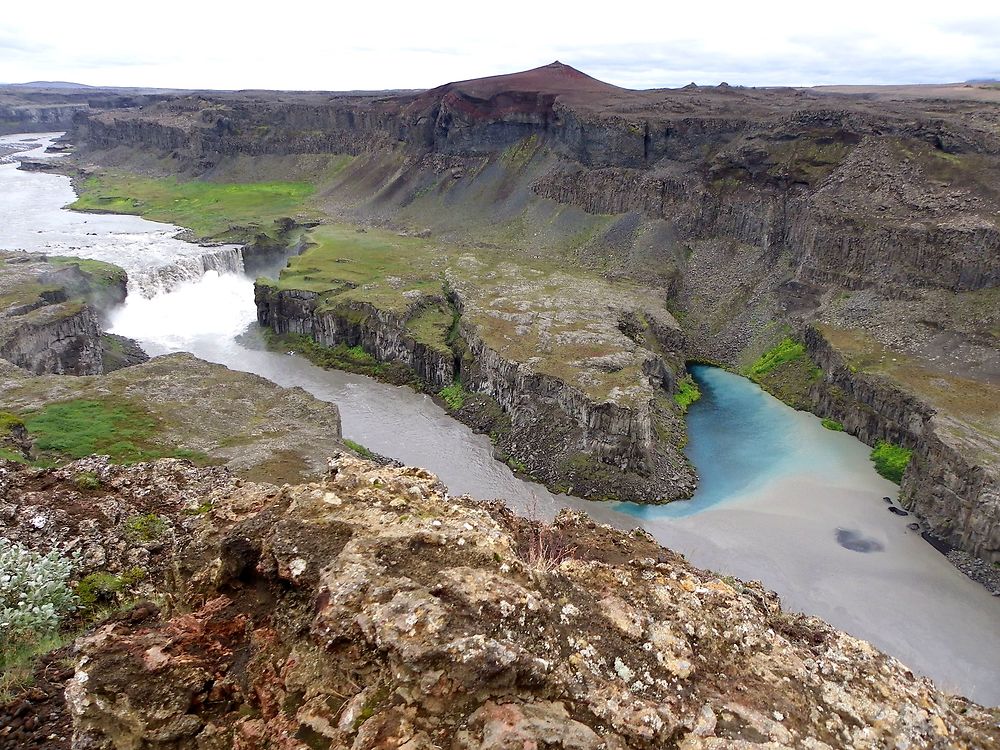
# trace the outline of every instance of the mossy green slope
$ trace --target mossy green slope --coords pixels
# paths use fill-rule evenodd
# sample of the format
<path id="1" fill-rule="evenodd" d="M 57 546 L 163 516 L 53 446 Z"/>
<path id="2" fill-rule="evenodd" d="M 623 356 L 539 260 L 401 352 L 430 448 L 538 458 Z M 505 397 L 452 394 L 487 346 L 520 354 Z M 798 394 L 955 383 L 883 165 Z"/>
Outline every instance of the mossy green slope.
<path id="1" fill-rule="evenodd" d="M 0 412 L 10 415 L 4 422 L 22 419 L 32 441 L 30 460 L 43 465 L 56 465 L 93 453 L 110 455 L 116 463 L 131 463 L 162 457 L 182 457 L 201 463 L 224 463 L 248 478 L 277 482 L 297 480 L 324 471 L 326 458 L 341 449 L 339 413 L 334 405 L 320 401 L 299 390 L 285 390 L 261 378 L 202 361 L 186 354 L 173 354 L 102 376 L 29 376 L 0 360 Z"/>
<path id="2" fill-rule="evenodd" d="M 765 352 L 745 370 L 744 374 L 774 396 L 797 409 L 807 410 L 812 406 L 809 397 L 810 387 L 821 377 L 821 371 L 809 357 L 802 342 L 786 337 Z"/>
<path id="3" fill-rule="evenodd" d="M 80 197 L 69 207 L 75 210 L 139 215 L 152 220 L 176 224 L 188 228 L 199 238 L 222 238 L 235 227 L 266 226 L 278 219 L 308 212 L 307 202 L 315 187 L 307 182 L 211 182 L 199 180 L 184 181 L 173 177 L 156 179 L 117 172 L 102 172 L 80 181 L 77 186 Z"/>

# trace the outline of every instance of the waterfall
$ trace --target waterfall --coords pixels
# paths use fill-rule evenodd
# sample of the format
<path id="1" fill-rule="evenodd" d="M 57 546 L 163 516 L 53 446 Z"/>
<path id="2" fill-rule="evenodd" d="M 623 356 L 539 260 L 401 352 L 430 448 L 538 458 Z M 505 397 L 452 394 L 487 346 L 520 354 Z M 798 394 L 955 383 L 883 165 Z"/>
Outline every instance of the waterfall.
<path id="1" fill-rule="evenodd" d="M 148 299 L 173 290 L 187 282 L 199 280 L 206 272 L 214 271 L 221 275 L 230 274 L 241 274 L 244 270 L 242 247 L 224 247 L 203 254 L 179 257 L 167 265 L 129 272 L 129 294 L 137 294 Z"/>

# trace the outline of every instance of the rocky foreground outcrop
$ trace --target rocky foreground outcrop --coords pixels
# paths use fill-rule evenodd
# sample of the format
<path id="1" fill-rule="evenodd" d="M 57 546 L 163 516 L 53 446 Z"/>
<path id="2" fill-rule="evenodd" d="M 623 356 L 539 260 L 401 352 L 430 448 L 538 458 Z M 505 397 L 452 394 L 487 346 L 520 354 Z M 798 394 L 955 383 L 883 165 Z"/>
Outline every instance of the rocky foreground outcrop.
<path id="1" fill-rule="evenodd" d="M 517 518 L 500 505 L 450 497 L 434 476 L 418 468 L 386 468 L 342 455 L 322 482 L 278 488 L 235 481 L 218 468 L 200 470 L 173 460 L 122 468 L 87 460 L 53 473 L 0 464 L 0 532 L 20 535 L 33 546 L 87 550 L 85 568 L 147 565 L 146 594 L 155 589 L 159 605 L 140 604 L 77 639 L 63 704 L 50 700 L 47 712 L 72 716 L 72 738 L 53 736 L 50 746 L 84 748 L 570 748 L 778 748 L 991 747 L 1000 741 L 997 712 L 940 692 L 885 654 L 814 619 L 783 612 L 774 593 L 694 568 L 641 532 L 621 533 L 565 511 L 550 528 Z M 162 529 L 152 540 L 126 536 L 123 518 L 153 510 L 160 515 Z M 82 491 L 73 476 L 85 472 L 99 480 Z"/>
<path id="2" fill-rule="evenodd" d="M 184 352 L 157 357 L 145 363 L 98 377 L 32 376 L 0 361 L 0 412 L 11 413 L 28 420 L 26 458 L 37 459 L 31 447 L 30 416 L 53 404 L 91 404 L 102 410 L 124 411 L 130 419 L 115 428 L 128 430 L 132 441 L 144 441 L 145 448 L 169 456 L 179 449 L 206 462 L 224 464 L 236 474 L 249 478 L 266 478 L 270 481 L 300 481 L 323 472 L 326 455 L 342 449 L 340 413 L 335 404 L 318 400 L 300 388 L 284 389 L 263 378 L 200 360 Z"/>

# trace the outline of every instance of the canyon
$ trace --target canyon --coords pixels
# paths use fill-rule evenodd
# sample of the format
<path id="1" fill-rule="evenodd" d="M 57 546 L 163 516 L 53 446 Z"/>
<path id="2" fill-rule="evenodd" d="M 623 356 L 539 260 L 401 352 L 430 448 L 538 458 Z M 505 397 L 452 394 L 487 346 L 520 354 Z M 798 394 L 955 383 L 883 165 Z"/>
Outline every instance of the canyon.
<path id="1" fill-rule="evenodd" d="M 933 534 L 990 562 L 1000 559 L 1000 508 L 997 504 L 997 310 L 998 250 L 996 169 L 1000 166 L 995 89 L 986 85 L 881 93 L 845 94 L 809 89 L 746 89 L 723 86 L 642 92 L 611 87 L 559 62 L 523 73 L 455 83 L 424 92 L 377 95 L 269 93 L 195 94 L 77 116 L 69 137 L 81 150 L 71 160 L 80 175 L 105 175 L 96 197 L 116 206 L 115 172 L 214 181 L 305 180 L 317 188 L 292 220 L 345 222 L 374 232 L 420 238 L 430 247 L 404 275 L 386 267 L 359 279 L 328 262 L 352 243 L 316 242 L 282 274 L 277 295 L 268 281 L 258 286 L 259 319 L 279 333 L 298 332 L 325 346 L 359 346 L 375 358 L 414 368 L 421 386 L 437 392 L 454 376 L 484 399 L 482 429 L 498 434 L 500 453 L 550 485 L 596 497 L 640 496 L 655 502 L 689 495 L 695 478 L 678 453 L 685 434 L 673 398 L 687 359 L 708 360 L 740 371 L 788 334 L 809 341 L 827 387 L 808 388 L 810 409 L 839 420 L 847 407 L 831 398 L 855 372 L 833 366 L 810 323 L 842 317 L 945 389 L 967 393 L 971 408 L 934 397 L 885 370 L 864 376 L 888 381 L 884 388 L 850 387 L 856 406 L 871 416 L 845 419 L 846 428 L 866 441 L 897 442 L 915 453 L 903 485 L 903 502 Z M 548 263 L 577 271 L 544 288 L 544 305 L 571 318 L 580 296 L 622 297 L 617 285 L 631 283 L 660 298 L 648 327 L 649 304 L 611 311 L 642 339 L 572 319 L 564 335 L 549 336 L 550 320 L 533 302 L 532 277 Z M 464 293 L 458 283 L 463 255 L 510 269 Z M 919 303 L 936 295 L 952 308 L 976 305 L 978 319 L 927 320 Z M 920 427 L 931 412 L 965 438 L 945 449 L 939 431 Z M 492 317 L 479 325 L 464 311 L 449 343 L 450 315 L 460 307 Z M 569 371 L 545 372 L 548 350 Z M 534 351 L 518 351 L 517 340 L 538 336 Z M 510 338 L 497 337 L 501 318 L 515 326 Z M 558 445 L 548 440 L 550 423 L 563 435 Z M 518 437 L 503 437 L 509 422 Z"/>

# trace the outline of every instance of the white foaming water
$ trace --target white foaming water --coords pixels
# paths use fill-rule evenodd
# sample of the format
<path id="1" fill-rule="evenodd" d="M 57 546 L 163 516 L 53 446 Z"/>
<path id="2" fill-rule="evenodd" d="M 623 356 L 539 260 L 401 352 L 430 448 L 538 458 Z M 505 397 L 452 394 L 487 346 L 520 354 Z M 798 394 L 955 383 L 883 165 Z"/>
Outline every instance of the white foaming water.
<path id="1" fill-rule="evenodd" d="M 255 320 L 253 282 L 224 268 L 200 264 L 205 249 L 171 239 L 161 225 L 130 217 L 80 215 L 59 209 L 74 197 L 63 177 L 14 171 L 11 165 L 0 165 L 0 248 L 13 238 L 35 239 L 11 207 L 25 204 L 22 189 L 32 196 L 33 221 L 47 243 L 59 235 L 81 257 L 98 257 L 136 271 L 181 261 L 197 278 L 180 278 L 159 288 L 172 290 L 147 299 L 135 294 L 113 315 L 113 331 L 138 339 L 151 355 L 183 350 L 234 369 L 255 373 L 286 387 L 299 387 L 340 407 L 345 434 L 374 450 L 435 471 L 452 491 L 483 498 L 502 497 L 515 509 L 533 508 L 545 516 L 567 503 L 623 528 L 641 523 L 663 543 L 691 557 L 693 563 L 763 582 L 782 596 L 787 605 L 813 614 L 872 642 L 948 688 L 985 703 L 1000 702 L 1000 645 L 997 638 L 1000 602 L 960 573 L 918 536 L 906 530 L 906 521 L 889 514 L 880 498 L 897 490 L 871 470 L 866 447 L 847 435 L 823 430 L 813 416 L 792 410 L 761 393 L 744 394 L 776 430 L 801 444 L 797 459 L 754 476 L 756 481 L 724 487 L 706 482 L 705 491 L 725 493 L 726 498 L 676 519 L 656 508 L 630 508 L 550 495 L 543 487 L 517 480 L 506 466 L 493 459 L 489 440 L 450 418 L 426 395 L 376 382 L 360 376 L 317 368 L 303 358 L 245 346 L 234 338 Z M 879 550 L 864 554 L 837 543 L 838 528 L 875 543 Z M 701 472 L 737 457 L 731 447 L 719 446 Z M 128 223 L 133 239 L 95 227 L 91 221 Z M 719 388 L 756 388 L 736 377 Z M 707 437 L 692 423 L 692 444 Z M 6 228 L 21 226 L 13 236 Z"/>
<path id="2" fill-rule="evenodd" d="M 242 274 L 244 269 L 242 249 L 234 246 L 227 246 L 220 249 L 180 258 L 165 265 L 151 268 L 141 268 L 129 272 L 129 294 L 137 294 L 149 299 L 197 281 L 207 273 L 226 274 Z"/>
<path id="3" fill-rule="evenodd" d="M 58 209 L 73 202 L 77 197 L 68 177 L 62 175 L 20 171 L 16 161 L 21 157 L 58 159 L 61 154 L 45 154 L 44 150 L 60 133 L 43 134 L 0 136 L 0 150 L 32 147 L 4 157 L 0 170 L 0 249 L 37 251 L 49 254 L 100 260 L 116 264 L 129 274 L 129 292 L 152 296 L 198 278 L 208 269 L 234 272 L 242 270 L 241 248 L 231 245 L 207 248 L 173 238 L 183 229 L 173 225 L 149 221 L 136 216 L 80 213 Z"/>
<path id="4" fill-rule="evenodd" d="M 182 281 L 169 291 L 150 297 L 130 295 L 124 305 L 112 313 L 110 332 L 143 341 L 152 355 L 178 351 L 191 351 L 203 348 L 203 344 L 220 339 L 230 340 L 242 333 L 255 316 L 252 292 L 252 283 L 240 275 L 209 270 L 192 280 Z M 249 285 L 251 294 L 247 295 Z"/>

